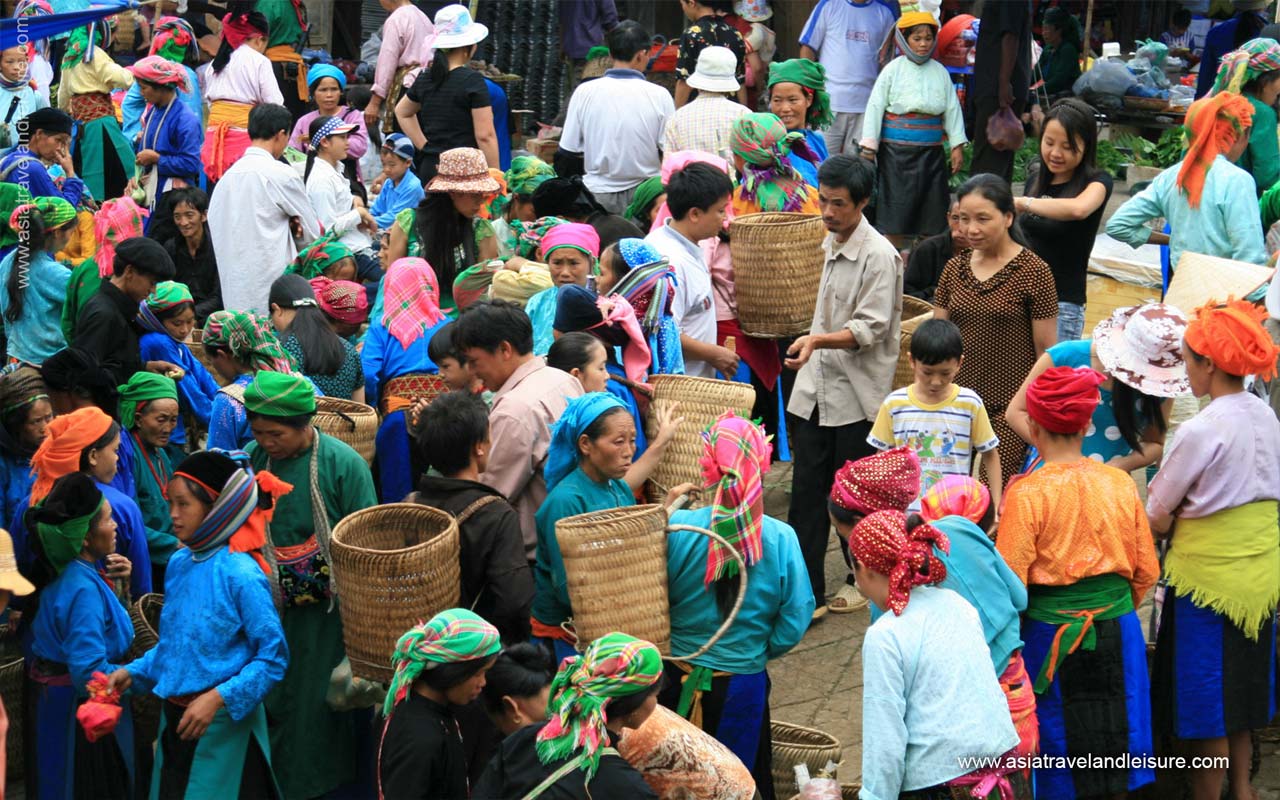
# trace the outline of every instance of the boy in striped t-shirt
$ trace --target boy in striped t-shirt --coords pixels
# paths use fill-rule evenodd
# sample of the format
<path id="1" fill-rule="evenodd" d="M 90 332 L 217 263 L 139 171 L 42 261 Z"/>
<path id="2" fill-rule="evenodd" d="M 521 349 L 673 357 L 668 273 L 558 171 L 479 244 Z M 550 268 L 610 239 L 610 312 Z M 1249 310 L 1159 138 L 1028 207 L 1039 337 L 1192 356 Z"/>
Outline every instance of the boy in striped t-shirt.
<path id="1" fill-rule="evenodd" d="M 973 453 L 980 453 L 988 478 L 993 507 L 999 508 L 1002 484 L 998 447 L 999 441 L 993 429 L 983 402 L 976 392 L 953 384 L 963 362 L 963 344 L 959 328 L 948 320 L 927 320 L 911 336 L 910 360 L 914 376 L 913 384 L 890 393 L 882 404 L 867 441 L 881 451 L 905 445 L 917 453 L 921 466 L 921 495 L 945 475 L 971 475 Z M 918 498 L 908 510 L 919 510 Z"/>

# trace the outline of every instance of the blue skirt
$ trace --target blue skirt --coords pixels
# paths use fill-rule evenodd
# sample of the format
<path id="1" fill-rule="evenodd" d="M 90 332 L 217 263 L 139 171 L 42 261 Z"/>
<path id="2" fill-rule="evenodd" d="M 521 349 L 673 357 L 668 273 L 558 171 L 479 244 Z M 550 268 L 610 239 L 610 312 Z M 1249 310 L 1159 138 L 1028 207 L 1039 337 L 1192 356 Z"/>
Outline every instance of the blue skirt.
<path id="1" fill-rule="evenodd" d="M 375 438 L 375 465 L 382 503 L 402 502 L 415 488 L 416 478 L 412 462 L 410 437 L 407 427 L 406 413 L 402 410 L 386 415 L 381 424 Z"/>
<path id="2" fill-rule="evenodd" d="M 127 701 L 113 733 L 90 744 L 76 718 L 76 711 L 84 701 L 70 684 L 56 685 L 27 680 L 28 706 L 33 725 L 29 727 L 24 749 L 27 756 L 27 797 L 36 800 L 70 800 L 74 799 L 130 800 L 132 791 L 134 746 L 132 717 Z"/>
<path id="3" fill-rule="evenodd" d="M 1097 642 L 1094 651 L 1078 650 L 1067 657 L 1044 693 L 1035 695 L 1040 735 L 1040 753 L 1049 756 L 1119 756 L 1125 753 L 1135 756 L 1152 756 L 1151 709 L 1145 645 L 1140 621 L 1133 611 L 1115 619 L 1094 622 Z M 1153 768 L 1134 769 L 1038 769 L 1034 776 L 1037 800 L 1074 800 L 1078 797 L 1105 796 L 1134 790 L 1156 780 Z M 1058 626 L 1026 618 L 1022 624 L 1023 656 L 1029 676 L 1038 675 L 1049 652 Z"/>
<path id="4" fill-rule="evenodd" d="M 1221 614 L 1195 604 L 1188 595 L 1173 596 L 1171 591 L 1163 606 L 1152 675 L 1152 704 L 1155 711 L 1155 731 L 1183 739 L 1211 739 L 1268 726 L 1276 711 L 1275 623 L 1274 615 L 1262 626 L 1257 641 L 1248 639 L 1237 626 Z"/>

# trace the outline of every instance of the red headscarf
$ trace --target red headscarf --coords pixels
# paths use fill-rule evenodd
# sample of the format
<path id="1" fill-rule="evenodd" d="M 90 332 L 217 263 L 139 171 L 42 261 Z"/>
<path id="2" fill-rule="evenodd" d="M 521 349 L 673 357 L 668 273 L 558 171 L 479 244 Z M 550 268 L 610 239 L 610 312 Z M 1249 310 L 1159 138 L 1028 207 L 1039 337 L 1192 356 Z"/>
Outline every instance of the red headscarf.
<path id="1" fill-rule="evenodd" d="M 1088 427 L 1092 415 L 1100 400 L 1098 387 L 1106 378 L 1100 373 L 1088 367 L 1074 368 L 1061 366 L 1049 369 L 1036 378 L 1027 388 L 1026 403 L 1029 416 L 1043 428 L 1053 433 L 1068 435 L 1080 433 Z"/>
<path id="2" fill-rule="evenodd" d="M 340 322 L 359 325 L 367 321 L 369 314 L 369 304 L 366 289 L 361 284 L 350 281 L 335 281 L 321 275 L 309 280 L 321 308 L 328 316 Z"/>
<path id="3" fill-rule="evenodd" d="M 81 453 L 88 447 L 105 435 L 113 423 L 112 418 L 96 407 L 87 407 L 56 417 L 49 423 L 46 437 L 37 449 L 31 460 L 32 473 L 35 477 L 31 495 L 31 505 L 36 504 L 49 493 L 57 479 L 80 469 Z"/>
<path id="4" fill-rule="evenodd" d="M 248 14 L 231 15 L 227 13 L 222 20 L 222 35 L 234 51 L 236 49 L 250 38 L 257 36 L 267 37 L 270 31 L 258 27 L 252 24 L 252 16 Z"/>
<path id="5" fill-rule="evenodd" d="M 1229 299 L 1224 305 L 1212 300 L 1194 311 L 1194 317 L 1184 333 L 1185 342 L 1197 353 L 1208 357 L 1223 371 L 1235 376 L 1256 375 L 1265 380 L 1275 376 L 1277 355 L 1280 351 L 1260 322 L 1268 315 L 1264 309 L 1247 302 Z"/>
<path id="6" fill-rule="evenodd" d="M 1253 108 L 1250 102 L 1241 95 L 1230 92 L 1221 92 L 1210 97 L 1205 97 L 1193 103 L 1186 112 L 1185 125 L 1189 146 L 1176 179 L 1177 187 L 1186 193 L 1189 205 L 1194 209 L 1199 206 L 1207 174 L 1217 156 L 1228 152 L 1237 141 L 1252 126 Z"/>
<path id="7" fill-rule="evenodd" d="M 861 459 L 848 462 L 835 473 L 830 499 L 836 505 L 845 510 L 865 515 L 888 509 L 904 511 L 919 494 L 921 473 L 920 462 L 915 452 L 907 447 L 899 447 Z"/>
<path id="8" fill-rule="evenodd" d="M 897 615 L 901 615 L 907 606 L 911 589 L 916 586 L 940 583 L 946 576 L 946 567 L 933 551 L 934 545 L 944 553 L 949 553 L 949 540 L 945 534 L 927 523 L 922 523 L 908 531 L 906 514 L 898 510 L 886 510 L 873 513 L 858 523 L 849 538 L 850 553 L 859 562 L 876 572 L 886 575 L 890 584 L 888 606 Z"/>

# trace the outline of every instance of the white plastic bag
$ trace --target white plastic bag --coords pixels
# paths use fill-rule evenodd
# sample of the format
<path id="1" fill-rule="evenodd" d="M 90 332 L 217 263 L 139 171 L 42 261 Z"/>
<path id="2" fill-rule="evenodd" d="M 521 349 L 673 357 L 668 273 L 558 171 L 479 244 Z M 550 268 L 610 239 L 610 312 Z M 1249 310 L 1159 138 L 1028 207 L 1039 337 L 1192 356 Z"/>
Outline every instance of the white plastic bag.
<path id="1" fill-rule="evenodd" d="M 1078 78 L 1072 88 L 1075 95 L 1090 93 L 1123 97 L 1129 88 L 1138 83 L 1137 79 L 1125 65 L 1104 61 L 1096 61 L 1093 67 Z"/>

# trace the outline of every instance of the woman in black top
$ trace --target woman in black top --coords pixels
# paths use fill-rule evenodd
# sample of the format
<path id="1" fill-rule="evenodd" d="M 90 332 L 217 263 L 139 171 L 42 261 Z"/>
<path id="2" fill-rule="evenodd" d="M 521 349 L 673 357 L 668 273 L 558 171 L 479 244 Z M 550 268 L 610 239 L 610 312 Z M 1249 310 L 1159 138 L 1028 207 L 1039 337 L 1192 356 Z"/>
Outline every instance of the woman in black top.
<path id="1" fill-rule="evenodd" d="M 1080 339 L 1083 333 L 1088 261 L 1112 187 L 1111 175 L 1095 167 L 1097 129 L 1093 108 L 1079 100 L 1068 98 L 1054 104 L 1045 117 L 1038 161 L 1039 171 L 1027 184 L 1025 196 L 1017 199 L 1018 220 L 1028 248 L 1048 263 L 1052 272 L 1058 296 L 1057 338 L 1059 342 Z"/>
<path id="2" fill-rule="evenodd" d="M 742 34 L 726 17 L 734 12 L 734 3 L 730 0 L 680 0 L 681 9 L 691 24 L 687 26 L 680 38 L 676 70 L 678 79 L 675 89 L 675 105 L 678 109 L 690 101 L 693 91 L 686 81 L 695 71 L 699 54 L 708 46 L 721 46 L 730 49 L 736 57 L 735 76 L 740 86 L 736 98 L 739 103 L 747 104 L 746 73 L 746 45 Z"/>
<path id="3" fill-rule="evenodd" d="M 449 5 L 437 12 L 435 19 L 435 56 L 430 68 L 420 73 L 411 87 L 397 103 L 395 113 L 401 128 L 417 149 L 418 155 L 415 170 L 424 184 L 434 176 L 440 153 L 453 148 L 474 146 L 483 152 L 489 167 L 496 168 L 500 165 L 497 137 L 489 92 L 482 75 L 468 66 L 476 51 L 476 45 L 489 35 L 487 27 L 473 21 L 467 8 L 461 5 Z"/>
<path id="4" fill-rule="evenodd" d="M 202 190 L 193 187 L 174 190 L 166 195 L 167 204 L 172 213 L 172 236 L 162 240 L 166 251 L 174 263 L 177 281 L 187 286 L 195 300 L 196 325 L 201 327 L 210 314 L 223 308 L 217 264 L 207 225 L 208 195 Z"/>

